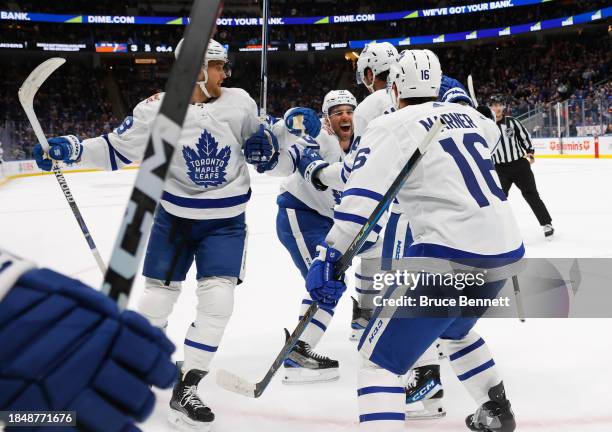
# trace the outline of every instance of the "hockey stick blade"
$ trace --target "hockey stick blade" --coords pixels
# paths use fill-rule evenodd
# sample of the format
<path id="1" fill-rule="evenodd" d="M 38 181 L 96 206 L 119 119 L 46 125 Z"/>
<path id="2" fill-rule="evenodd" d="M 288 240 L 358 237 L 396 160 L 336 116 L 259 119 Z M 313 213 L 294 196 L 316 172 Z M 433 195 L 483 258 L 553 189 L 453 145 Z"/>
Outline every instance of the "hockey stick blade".
<path id="1" fill-rule="evenodd" d="M 43 62 L 34 69 L 26 79 L 18 91 L 18 97 L 27 117 L 31 124 L 36 137 L 46 153 L 48 150 L 48 143 L 37 118 L 34 111 L 33 105 L 34 97 L 42 85 L 54 71 L 64 64 L 66 59 L 57 57 L 51 58 Z"/>
<path id="2" fill-rule="evenodd" d="M 230 372 L 225 370 L 218 370 L 217 375 L 222 375 L 221 379 L 217 378 L 217 383 L 223 388 L 229 391 L 251 397 L 258 398 L 264 391 L 297 342 L 308 324 L 318 310 L 318 304 L 314 301 L 309 307 L 300 321 L 285 343 L 267 372 L 263 379 L 254 385 Z"/>
<path id="3" fill-rule="evenodd" d="M 224 369 L 222 369 L 216 372 L 216 383 L 221 387 L 231 392 L 254 398 L 258 397 L 260 395 L 256 395 L 257 384 L 253 384 Z"/>
<path id="4" fill-rule="evenodd" d="M 473 79 L 471 74 L 469 74 L 467 79 L 467 83 L 468 87 L 469 95 L 472 100 L 474 107 L 478 107 L 478 104 L 475 93 L 473 83 Z"/>
<path id="5" fill-rule="evenodd" d="M 418 162 L 438 135 L 444 125 L 441 119 L 437 118 L 424 138 L 407 162 L 359 232 L 355 237 L 345 253 L 336 264 L 334 268 L 335 276 L 339 279 L 350 266 L 353 259 L 366 241 L 368 236 L 387 209 Z M 267 387 L 271 380 L 291 351 L 308 324 L 319 308 L 317 302 L 313 302 L 306 311 L 291 335 L 287 340 L 263 379 L 254 385 L 230 372 L 219 370 L 216 375 L 222 374 L 222 379 L 217 381 L 221 387 L 233 392 L 250 396 L 252 391 L 253 397 L 259 397 Z"/>

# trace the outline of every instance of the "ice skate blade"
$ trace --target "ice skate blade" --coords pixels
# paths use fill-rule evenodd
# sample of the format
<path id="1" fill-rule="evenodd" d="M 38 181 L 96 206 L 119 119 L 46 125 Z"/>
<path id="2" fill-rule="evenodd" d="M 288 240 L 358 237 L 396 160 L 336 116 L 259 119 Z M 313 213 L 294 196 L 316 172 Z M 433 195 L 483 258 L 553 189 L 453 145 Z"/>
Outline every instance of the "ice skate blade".
<path id="1" fill-rule="evenodd" d="M 173 430 L 183 431 L 188 432 L 192 431 L 203 432 L 210 432 L 211 428 L 212 422 L 198 422 L 191 419 L 181 412 L 173 409 L 171 409 L 167 419 Z"/>
<path id="2" fill-rule="evenodd" d="M 425 410 L 406 410 L 406 420 L 408 421 L 429 420 L 433 420 L 443 418 L 446 416 L 446 411 L 438 412 L 432 412 Z"/>
<path id="3" fill-rule="evenodd" d="M 293 385 L 323 383 L 335 381 L 339 379 L 339 369 L 335 368 L 315 370 L 304 368 L 293 367 L 291 368 L 283 368 L 283 384 Z"/>

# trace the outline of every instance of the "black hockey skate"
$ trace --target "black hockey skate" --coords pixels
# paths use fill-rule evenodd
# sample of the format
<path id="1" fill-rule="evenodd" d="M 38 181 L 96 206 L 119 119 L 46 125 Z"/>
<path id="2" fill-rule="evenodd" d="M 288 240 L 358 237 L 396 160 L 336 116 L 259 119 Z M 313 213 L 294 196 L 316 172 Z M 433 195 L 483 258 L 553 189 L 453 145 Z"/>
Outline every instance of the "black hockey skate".
<path id="1" fill-rule="evenodd" d="M 442 404 L 444 393 L 440 377 L 440 365 L 428 365 L 412 369 L 408 376 L 406 388 L 406 405 L 407 403 L 406 416 L 406 420 L 432 419 L 445 417 L 446 413 Z M 423 410 L 411 409 L 419 401 L 423 406 Z"/>
<path id="2" fill-rule="evenodd" d="M 359 341 L 364 331 L 367 326 L 372 314 L 372 310 L 370 309 L 361 308 L 357 300 L 353 297 L 351 297 L 353 303 L 352 314 L 352 319 L 351 326 L 352 330 L 350 338 L 351 341 Z"/>
<path id="3" fill-rule="evenodd" d="M 334 381 L 339 379 L 339 362 L 319 354 L 313 351 L 309 344 L 302 341 L 298 341 L 284 362 L 284 368 L 283 383 L 288 384 L 299 384 L 325 382 Z M 287 340 L 290 336 L 286 328 L 285 331 Z"/>
<path id="4" fill-rule="evenodd" d="M 173 390 L 172 398 L 170 402 L 170 413 L 168 419 L 171 424 L 181 430 L 190 430 L 206 432 L 210 431 L 211 425 L 215 417 L 211 410 L 199 397 L 197 393 L 197 388 L 200 381 L 208 372 L 194 369 L 187 372 L 181 380 L 182 373 L 181 368 L 182 362 L 177 363 L 178 371 L 178 378 Z"/>
<path id="5" fill-rule="evenodd" d="M 510 403 L 506 397 L 503 382 L 491 388 L 488 393 L 490 400 L 477 409 L 475 414 L 471 415 L 466 418 L 466 425 L 472 431 L 495 432 L 513 432 L 516 428 L 516 424 L 513 412 Z"/>
<path id="6" fill-rule="evenodd" d="M 549 240 L 551 239 L 554 233 L 554 227 L 551 225 L 553 224 L 547 224 L 543 226 L 544 234 L 546 239 Z"/>

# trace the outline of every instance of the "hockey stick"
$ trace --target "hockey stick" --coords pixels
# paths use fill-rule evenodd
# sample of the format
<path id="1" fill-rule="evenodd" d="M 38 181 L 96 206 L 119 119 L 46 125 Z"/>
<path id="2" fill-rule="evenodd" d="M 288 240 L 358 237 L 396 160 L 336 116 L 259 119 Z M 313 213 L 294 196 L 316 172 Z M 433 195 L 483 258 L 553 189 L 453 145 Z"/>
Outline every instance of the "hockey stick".
<path id="1" fill-rule="evenodd" d="M 525 317 L 525 313 L 523 305 L 521 293 L 518 281 L 518 278 L 515 274 L 512 278 L 513 287 L 516 300 L 516 303 L 519 320 L 524 323 L 526 321 Z"/>
<path id="2" fill-rule="evenodd" d="M 266 122 L 267 108 L 267 61 L 268 45 L 269 25 L 268 21 L 269 15 L 269 0 L 263 0 L 262 5 L 263 9 L 262 14 L 262 35 L 261 58 L 260 87 L 260 111 L 259 109 L 260 120 L 262 124 Z"/>
<path id="3" fill-rule="evenodd" d="M 153 220 L 155 208 L 162 194 L 170 163 L 180 136 L 183 123 L 199 71 L 203 62 L 205 51 L 222 7 L 222 0 L 195 0 L 191 10 L 190 23 L 186 29 L 183 44 L 178 58 L 173 65 L 166 87 L 166 92 L 159 111 L 152 124 L 149 139 L 111 258 L 110 264 L 101 290 L 115 300 L 122 309 L 126 307 L 142 254 L 147 232 Z"/>
<path id="4" fill-rule="evenodd" d="M 437 118 L 423 141 L 415 151 L 365 223 L 352 242 L 345 253 L 335 265 L 335 275 L 339 278 L 350 267 L 352 259 L 355 257 L 366 241 L 368 236 L 395 197 L 413 169 L 443 126 L 442 120 Z M 229 391 L 251 397 L 257 398 L 262 394 L 275 374 L 291 351 L 306 327 L 319 308 L 317 302 L 313 302 L 303 316 L 270 367 L 262 380 L 254 384 L 226 370 L 222 369 L 217 372 L 216 381 L 219 386 Z"/>
<path id="5" fill-rule="evenodd" d="M 478 104 L 475 93 L 474 88 L 472 75 L 470 73 L 467 78 L 467 82 L 469 94 L 475 107 L 479 106 L 478 105 Z"/>
<path id="6" fill-rule="evenodd" d="M 39 65 L 31 72 L 19 89 L 18 94 L 19 100 L 29 120 L 35 134 L 45 153 L 49 152 L 49 145 L 41 126 L 35 113 L 33 104 L 36 93 L 50 75 L 66 61 L 64 58 L 50 58 Z M 71 192 L 67 182 L 61 170 L 57 161 L 53 160 L 53 171 L 63 193 L 81 230 L 99 268 L 103 276 L 106 271 L 106 266 L 98 251 L 93 239 Z"/>

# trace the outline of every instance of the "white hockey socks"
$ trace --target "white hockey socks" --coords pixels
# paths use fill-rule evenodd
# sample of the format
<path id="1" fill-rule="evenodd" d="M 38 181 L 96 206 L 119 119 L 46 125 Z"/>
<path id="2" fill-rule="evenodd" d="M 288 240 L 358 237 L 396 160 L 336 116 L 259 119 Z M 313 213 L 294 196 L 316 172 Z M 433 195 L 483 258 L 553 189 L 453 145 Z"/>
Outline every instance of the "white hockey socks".
<path id="1" fill-rule="evenodd" d="M 334 313 L 334 309 L 323 307 L 319 303 L 319 308 L 310 322 L 306 327 L 300 338 L 300 340 L 309 344 L 313 349 L 317 345 L 330 323 Z M 302 301 L 299 319 L 301 320 L 306 311 L 312 303 L 313 301 L 309 294 L 307 293 Z"/>
<path id="2" fill-rule="evenodd" d="M 368 360 L 362 358 L 360 368 L 358 372 L 358 399 L 360 427 L 360 431 L 367 432 L 400 432 L 404 431 L 405 415 L 405 391 L 401 377 L 379 367 Z"/>
<path id="3" fill-rule="evenodd" d="M 233 310 L 235 282 L 227 278 L 219 277 L 207 277 L 199 280 L 196 292 L 198 299 L 196 320 L 189 328 L 184 342 L 185 356 L 183 367 L 184 372 L 194 369 L 208 371 L 210 363 L 218 347 Z"/>
<path id="4" fill-rule="evenodd" d="M 461 340 L 444 340 L 447 354 L 454 372 L 476 402 L 480 406 L 489 400 L 488 392 L 490 388 L 500 383 L 502 380 L 498 372 L 491 354 L 485 342 L 475 331 L 471 330 L 465 338 Z"/>
<path id="5" fill-rule="evenodd" d="M 374 288 L 374 276 L 381 271 L 381 262 L 380 258 L 364 258 L 362 257 L 356 267 L 355 272 L 355 289 L 358 295 L 358 303 L 360 308 L 373 309 L 374 299 L 375 296 L 380 294 L 380 290 Z"/>

